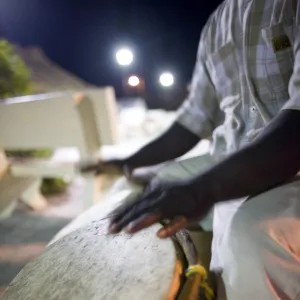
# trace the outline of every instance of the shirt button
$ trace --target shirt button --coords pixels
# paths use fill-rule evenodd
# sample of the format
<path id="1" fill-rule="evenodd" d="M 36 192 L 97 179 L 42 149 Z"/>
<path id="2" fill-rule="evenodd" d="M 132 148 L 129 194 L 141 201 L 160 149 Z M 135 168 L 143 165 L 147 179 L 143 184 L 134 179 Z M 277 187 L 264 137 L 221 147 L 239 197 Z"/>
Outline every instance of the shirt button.
<path id="1" fill-rule="evenodd" d="M 254 113 L 256 112 L 256 107 L 254 106 L 251 107 L 251 112 Z"/>

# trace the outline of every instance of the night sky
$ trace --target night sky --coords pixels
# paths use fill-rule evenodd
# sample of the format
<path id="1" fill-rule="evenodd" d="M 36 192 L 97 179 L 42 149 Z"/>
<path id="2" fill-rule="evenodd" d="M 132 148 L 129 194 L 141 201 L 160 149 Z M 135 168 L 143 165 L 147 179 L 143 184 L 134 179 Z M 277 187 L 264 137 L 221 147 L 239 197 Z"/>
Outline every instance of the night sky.
<path id="1" fill-rule="evenodd" d="M 136 56 L 134 65 L 127 72 L 135 73 L 143 76 L 153 90 L 157 84 L 157 78 L 161 71 L 168 70 L 174 72 L 178 84 L 187 84 L 190 80 L 196 56 L 197 46 L 201 30 L 210 13 L 215 9 L 221 0 L 200 1 L 192 0 L 179 1 L 149 0 L 112 0 L 108 1 L 82 0 L 0 0 L 0 27 L 3 34 L 12 41 L 25 45 L 37 45 L 43 48 L 47 55 L 64 68 L 74 73 L 85 80 L 98 85 L 112 85 L 116 87 L 118 95 L 120 93 L 121 79 L 125 74 L 115 62 L 115 51 L 119 46 L 128 45 L 134 50 Z"/>

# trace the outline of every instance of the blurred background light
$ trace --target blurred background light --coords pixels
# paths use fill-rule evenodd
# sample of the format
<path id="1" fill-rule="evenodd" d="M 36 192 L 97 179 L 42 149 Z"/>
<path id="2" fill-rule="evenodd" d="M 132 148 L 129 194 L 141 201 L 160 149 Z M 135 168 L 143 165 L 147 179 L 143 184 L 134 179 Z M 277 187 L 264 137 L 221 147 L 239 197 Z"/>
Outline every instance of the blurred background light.
<path id="1" fill-rule="evenodd" d="M 124 48 L 119 50 L 118 50 L 116 54 L 116 59 L 119 65 L 124 66 L 128 66 L 132 64 L 134 57 L 134 56 L 131 50 L 127 49 L 128 48 Z"/>
<path id="2" fill-rule="evenodd" d="M 170 73 L 166 72 L 166 73 L 161 74 L 159 79 L 160 83 L 163 87 L 169 87 L 173 85 L 174 83 L 174 76 Z"/>
<path id="3" fill-rule="evenodd" d="M 140 79 L 136 76 L 130 76 L 128 79 L 128 85 L 133 87 L 137 87 L 140 83 Z"/>

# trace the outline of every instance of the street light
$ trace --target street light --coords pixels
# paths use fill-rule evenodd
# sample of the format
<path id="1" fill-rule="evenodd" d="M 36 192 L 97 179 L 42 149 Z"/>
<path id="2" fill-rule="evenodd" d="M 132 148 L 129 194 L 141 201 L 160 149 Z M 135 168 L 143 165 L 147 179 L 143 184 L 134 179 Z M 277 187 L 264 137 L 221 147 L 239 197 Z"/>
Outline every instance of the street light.
<path id="1" fill-rule="evenodd" d="M 136 76 L 130 76 L 128 79 L 128 85 L 130 85 L 132 87 L 137 87 L 140 83 L 140 79 Z"/>
<path id="2" fill-rule="evenodd" d="M 163 87 L 169 87 L 173 85 L 174 83 L 174 76 L 170 73 L 166 72 L 166 73 L 161 74 L 159 79 L 160 83 Z"/>
<path id="3" fill-rule="evenodd" d="M 133 55 L 132 51 L 126 48 L 124 48 L 119 50 L 118 50 L 116 54 L 116 59 L 119 65 L 124 66 L 129 66 L 133 61 Z"/>

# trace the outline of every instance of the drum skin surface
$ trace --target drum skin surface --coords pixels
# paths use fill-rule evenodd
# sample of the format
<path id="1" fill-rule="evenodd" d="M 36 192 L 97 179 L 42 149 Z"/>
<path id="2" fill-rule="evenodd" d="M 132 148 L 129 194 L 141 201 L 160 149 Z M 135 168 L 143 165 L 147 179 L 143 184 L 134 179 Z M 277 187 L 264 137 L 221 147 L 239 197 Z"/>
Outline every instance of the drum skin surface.
<path id="1" fill-rule="evenodd" d="M 3 300 L 85 300 L 108 299 L 121 299 L 152 300 L 173 299 L 179 288 L 179 278 L 182 272 L 182 267 L 178 260 L 173 242 L 169 240 L 161 240 L 156 237 L 156 233 L 161 225 L 156 225 L 133 236 L 123 233 L 116 235 L 107 235 L 107 221 L 94 220 L 87 225 L 72 232 L 51 245 L 47 249 L 40 257 L 26 265 L 13 281 L 5 293 Z"/>

